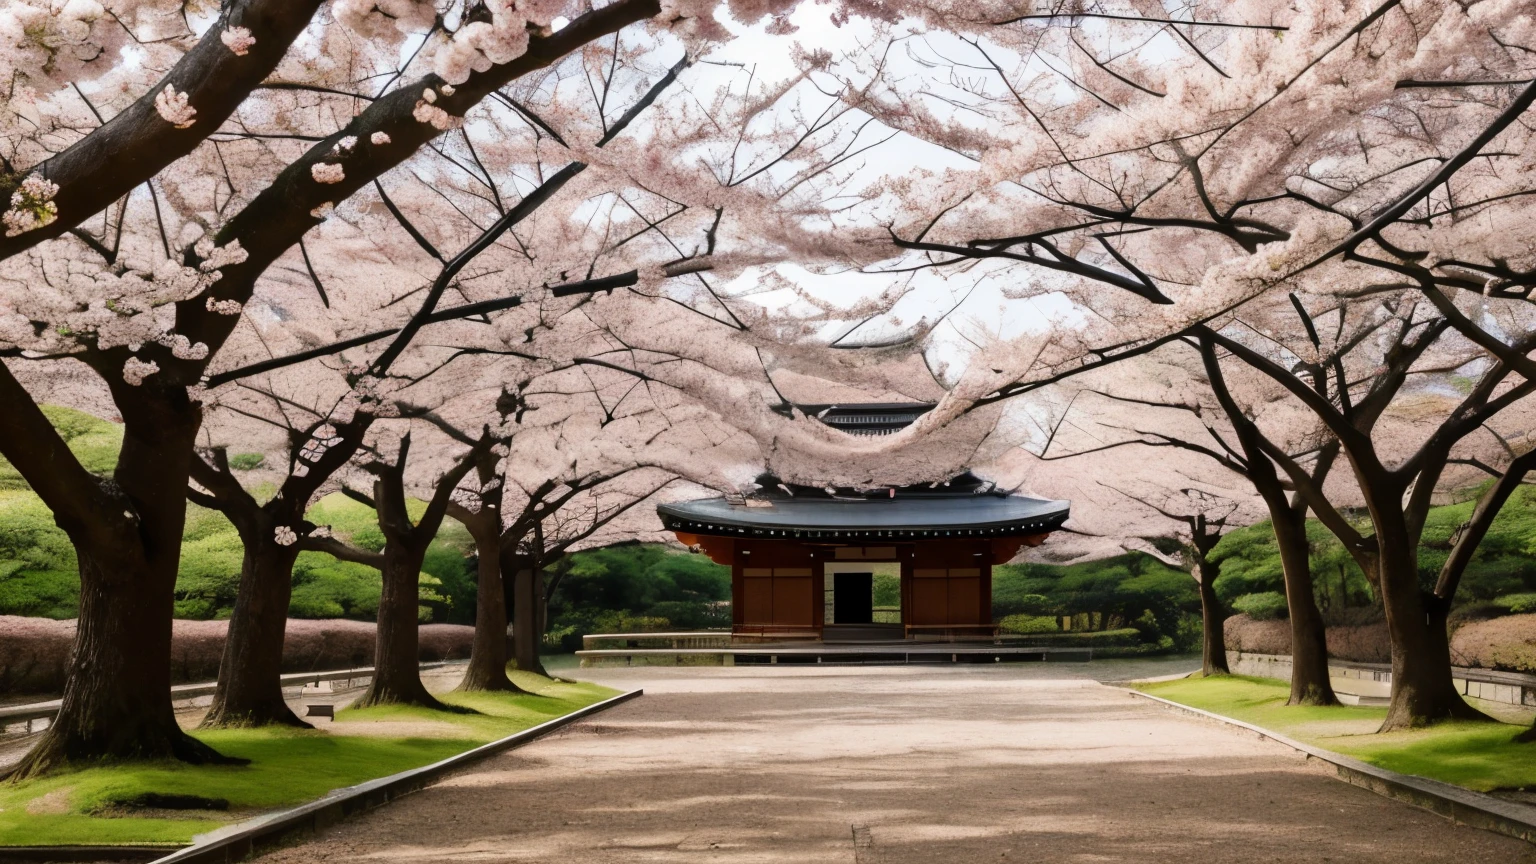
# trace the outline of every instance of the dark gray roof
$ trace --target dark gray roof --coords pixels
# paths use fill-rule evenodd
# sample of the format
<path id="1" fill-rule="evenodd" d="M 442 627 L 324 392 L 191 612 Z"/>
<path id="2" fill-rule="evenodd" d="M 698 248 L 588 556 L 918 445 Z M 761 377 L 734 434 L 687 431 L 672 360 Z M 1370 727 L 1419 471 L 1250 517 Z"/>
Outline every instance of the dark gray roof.
<path id="1" fill-rule="evenodd" d="M 764 506 L 733 504 L 721 497 L 657 506 L 658 513 L 666 529 L 704 535 L 838 540 L 843 539 L 877 539 L 904 540 L 952 537 L 1000 537 L 1025 535 L 1058 529 L 1068 516 L 1070 502 L 988 494 L 880 498 L 859 500 L 831 499 L 776 498 Z"/>
<path id="2" fill-rule="evenodd" d="M 937 403 L 845 403 L 841 404 L 797 404 L 793 406 L 806 415 L 817 419 L 829 426 L 854 435 L 882 435 L 894 433 L 910 425 L 923 415 L 934 408 Z"/>

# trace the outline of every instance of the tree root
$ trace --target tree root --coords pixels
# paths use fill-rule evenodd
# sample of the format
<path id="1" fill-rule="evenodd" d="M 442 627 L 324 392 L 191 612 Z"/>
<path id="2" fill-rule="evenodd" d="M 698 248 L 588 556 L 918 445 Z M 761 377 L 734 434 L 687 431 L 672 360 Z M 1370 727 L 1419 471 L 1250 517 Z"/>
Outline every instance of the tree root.
<path id="1" fill-rule="evenodd" d="M 273 705 L 262 706 L 245 712 L 218 709 L 217 705 L 207 714 L 198 727 L 204 729 L 257 728 L 267 726 L 282 726 L 301 729 L 314 729 L 313 725 L 297 716 L 284 702 L 280 707 Z"/>

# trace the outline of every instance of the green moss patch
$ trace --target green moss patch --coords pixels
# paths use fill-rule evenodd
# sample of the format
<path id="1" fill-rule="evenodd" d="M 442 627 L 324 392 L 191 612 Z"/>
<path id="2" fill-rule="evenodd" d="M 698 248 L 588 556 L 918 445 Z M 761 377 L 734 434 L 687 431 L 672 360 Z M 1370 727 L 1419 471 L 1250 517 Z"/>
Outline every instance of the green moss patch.
<path id="1" fill-rule="evenodd" d="M 1386 713 L 1386 708 L 1345 706 L 1315 707 L 1285 705 L 1289 695 L 1289 685 L 1279 680 L 1236 676 L 1217 676 L 1138 685 L 1139 690 L 1174 702 L 1236 719 L 1388 770 L 1434 779 L 1478 791 L 1536 788 L 1536 744 L 1523 744 L 1513 741 L 1526 727 L 1500 723 L 1445 723 L 1422 729 L 1381 734 L 1376 732 Z"/>
<path id="2" fill-rule="evenodd" d="M 615 691 L 592 684 L 560 682 L 514 671 L 516 683 L 535 694 L 441 694 L 444 702 L 476 711 L 463 714 L 397 706 L 341 711 L 332 729 L 300 730 L 281 728 L 197 731 L 196 736 L 226 755 L 252 760 L 245 766 L 194 766 L 173 762 L 90 767 L 20 784 L 0 784 L 0 846 L 57 845 L 185 845 L 196 835 L 267 811 L 295 806 L 337 789 L 429 764 L 539 724 L 615 695 Z M 408 735 L 366 734 L 369 723 L 389 724 L 407 720 L 421 729 Z M 197 807 L 199 799 L 209 802 L 205 810 Z"/>

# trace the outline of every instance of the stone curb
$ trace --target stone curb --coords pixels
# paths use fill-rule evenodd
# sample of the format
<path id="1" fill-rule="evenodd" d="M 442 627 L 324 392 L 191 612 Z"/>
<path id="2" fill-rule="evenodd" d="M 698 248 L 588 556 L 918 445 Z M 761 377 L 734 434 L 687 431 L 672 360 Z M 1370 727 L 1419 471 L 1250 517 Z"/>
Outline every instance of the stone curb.
<path id="1" fill-rule="evenodd" d="M 593 704 L 504 738 L 480 746 L 432 764 L 334 791 L 319 799 L 287 810 L 265 815 L 211 832 L 192 845 L 155 860 L 152 864 L 206 864 L 242 861 L 256 854 L 276 847 L 298 832 L 316 832 L 352 816 L 378 807 L 423 788 L 448 773 L 485 758 L 532 742 L 571 723 L 633 699 L 643 694 L 643 689 L 635 689 Z"/>
<path id="2" fill-rule="evenodd" d="M 1210 719 L 1256 733 L 1262 739 L 1267 739 L 1333 765 L 1340 779 L 1388 798 L 1396 799 L 1447 818 L 1456 823 L 1494 832 L 1536 843 L 1536 807 L 1527 806 L 1431 779 L 1401 774 L 1297 741 L 1245 722 L 1181 704 L 1133 689 L 1119 688 L 1134 696 L 1150 700 L 1179 711 Z"/>

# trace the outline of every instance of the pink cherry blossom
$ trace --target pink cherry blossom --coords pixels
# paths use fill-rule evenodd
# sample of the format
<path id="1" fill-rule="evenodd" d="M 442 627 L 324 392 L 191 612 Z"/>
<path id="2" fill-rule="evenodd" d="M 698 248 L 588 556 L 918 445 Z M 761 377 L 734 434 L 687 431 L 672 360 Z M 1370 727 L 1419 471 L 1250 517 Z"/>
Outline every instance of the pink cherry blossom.
<path id="1" fill-rule="evenodd" d="M 256 40 L 252 35 L 248 28 L 235 26 L 225 29 L 221 35 L 221 41 L 237 56 L 246 56 L 250 47 L 256 44 Z"/>

